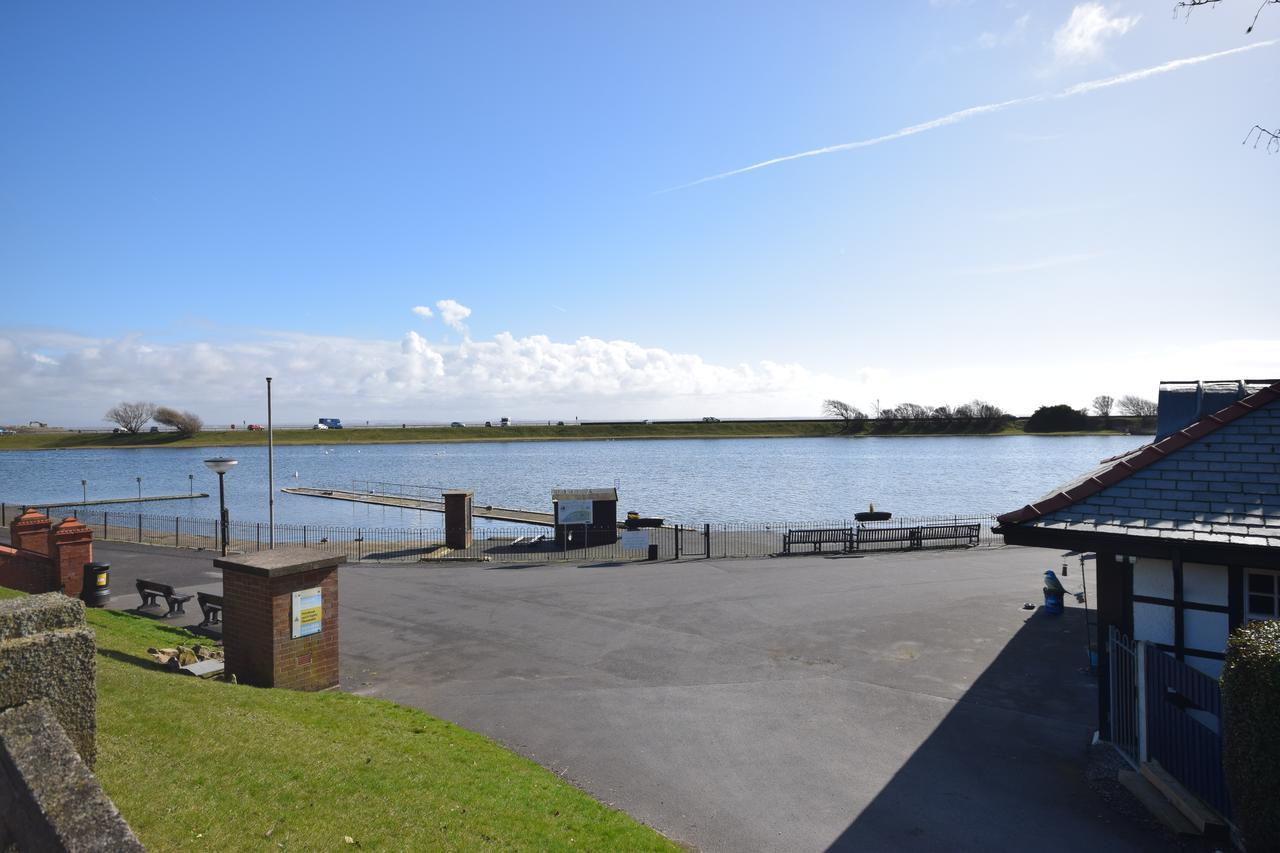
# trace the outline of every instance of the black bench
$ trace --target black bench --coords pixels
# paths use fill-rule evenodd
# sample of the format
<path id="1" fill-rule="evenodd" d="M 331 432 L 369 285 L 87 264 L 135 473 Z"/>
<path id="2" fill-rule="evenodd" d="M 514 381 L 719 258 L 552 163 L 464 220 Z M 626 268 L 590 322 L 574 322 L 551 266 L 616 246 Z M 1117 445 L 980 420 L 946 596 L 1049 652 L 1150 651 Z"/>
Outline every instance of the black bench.
<path id="1" fill-rule="evenodd" d="M 221 622 L 221 614 L 223 607 L 223 596 L 200 591 L 196 593 L 198 602 L 204 617 L 199 626 L 204 627 Z"/>
<path id="2" fill-rule="evenodd" d="M 856 532 L 856 548 L 866 544 L 904 543 L 906 548 L 915 549 L 923 548 L 926 541 L 950 540 L 963 540 L 966 546 L 978 544 L 981 526 L 977 524 L 951 524 L 947 525 L 927 525 L 912 527 L 859 527 Z"/>
<path id="3" fill-rule="evenodd" d="M 168 612 L 161 618 L 167 618 L 178 614 L 186 615 L 183 605 L 193 597 L 191 594 L 179 593 L 170 585 L 139 579 L 136 582 L 136 587 L 142 601 L 139 609 L 158 606 L 157 598 L 163 595 L 168 606 Z"/>
<path id="4" fill-rule="evenodd" d="M 821 528 L 819 529 L 800 529 L 788 530 L 784 536 L 783 547 L 783 553 L 790 553 L 793 545 L 807 544 L 812 546 L 812 552 L 821 552 L 824 544 L 839 544 L 842 550 L 847 552 L 853 549 L 854 537 L 854 532 L 852 528 Z"/>
<path id="5" fill-rule="evenodd" d="M 978 545 L 981 526 L 977 524 L 952 524 L 950 525 L 933 525 L 921 527 L 919 538 L 920 542 L 932 540 L 964 540 L 965 546 Z"/>

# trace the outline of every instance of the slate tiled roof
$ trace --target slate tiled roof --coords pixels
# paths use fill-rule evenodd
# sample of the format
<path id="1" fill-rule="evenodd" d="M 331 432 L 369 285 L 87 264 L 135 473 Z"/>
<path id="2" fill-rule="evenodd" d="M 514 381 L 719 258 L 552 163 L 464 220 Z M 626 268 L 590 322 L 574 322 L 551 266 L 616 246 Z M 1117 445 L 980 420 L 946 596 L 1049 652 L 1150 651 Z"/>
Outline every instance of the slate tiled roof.
<path id="1" fill-rule="evenodd" d="M 1280 381 L 1159 441 L 1103 463 L 1101 467 L 1064 486 L 1039 501 L 999 517 L 1000 524 L 1262 546 L 1280 546 L 1280 386 Z"/>

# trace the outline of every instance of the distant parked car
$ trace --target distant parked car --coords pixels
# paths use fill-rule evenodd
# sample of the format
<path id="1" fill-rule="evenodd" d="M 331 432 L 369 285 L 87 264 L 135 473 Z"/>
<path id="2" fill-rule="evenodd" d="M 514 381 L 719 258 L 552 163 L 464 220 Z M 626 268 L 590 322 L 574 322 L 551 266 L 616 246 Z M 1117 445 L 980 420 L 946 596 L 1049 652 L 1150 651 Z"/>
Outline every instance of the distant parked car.
<path id="1" fill-rule="evenodd" d="M 260 424 L 249 424 L 247 427 L 248 430 L 253 431 L 263 431 L 265 428 Z"/>
<path id="2" fill-rule="evenodd" d="M 318 423 L 312 426 L 312 430 L 328 430 L 329 428 L 327 425 Z"/>
<path id="3" fill-rule="evenodd" d="M 118 427 L 114 427 L 112 430 L 113 435 L 114 434 L 118 434 L 124 432 L 123 428 Z"/>
<path id="4" fill-rule="evenodd" d="M 720 422 L 720 419 L 715 417 L 708 416 L 702 418 L 702 422 L 707 423 L 716 423 Z"/>
<path id="5" fill-rule="evenodd" d="M 160 432 L 160 428 L 157 426 L 151 426 L 149 432 L 152 433 L 156 433 Z"/>
<path id="6" fill-rule="evenodd" d="M 458 428 L 463 428 L 467 425 L 462 422 L 455 421 L 450 424 L 451 427 Z"/>

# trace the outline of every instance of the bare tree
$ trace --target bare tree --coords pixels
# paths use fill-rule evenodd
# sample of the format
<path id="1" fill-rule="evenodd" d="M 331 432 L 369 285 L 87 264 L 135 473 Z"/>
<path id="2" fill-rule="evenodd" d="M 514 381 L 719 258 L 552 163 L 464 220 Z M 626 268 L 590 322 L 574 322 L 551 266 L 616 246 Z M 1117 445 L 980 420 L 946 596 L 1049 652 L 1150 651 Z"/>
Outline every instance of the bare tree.
<path id="1" fill-rule="evenodd" d="M 1096 415 L 1103 417 L 1108 417 L 1111 413 L 1114 404 L 1114 400 L 1111 396 L 1105 395 L 1099 395 L 1092 400 L 1092 407 Z"/>
<path id="2" fill-rule="evenodd" d="M 859 420 L 865 419 L 866 415 L 854 406 L 839 400 L 833 399 L 824 400 L 823 407 L 823 413 L 830 417 L 840 418 L 846 421 Z"/>
<path id="3" fill-rule="evenodd" d="M 1259 124 L 1254 124 L 1241 144 L 1248 144 L 1252 139 L 1255 148 L 1262 144 L 1269 153 L 1280 153 L 1280 129 L 1270 130 Z M 1176 18 L 1180 11 L 1188 18 L 1194 9 L 1204 6 L 1210 6 L 1215 7 L 1220 0 L 1181 0 L 1174 6 L 1174 14 Z M 1246 28 L 1246 35 L 1252 32 L 1264 8 L 1269 5 L 1280 4 L 1280 0 L 1261 0 L 1250 25 Z"/>
<path id="4" fill-rule="evenodd" d="M 203 425 L 202 419 L 190 411 L 181 411 L 171 408 L 162 406 L 155 409 L 153 419 L 159 424 L 171 427 L 184 436 L 191 436 L 199 432 Z"/>
<path id="5" fill-rule="evenodd" d="M 984 420 L 994 420 L 1005 417 L 1007 413 L 998 406 L 979 399 L 975 399 L 956 408 L 956 416 Z"/>
<path id="6" fill-rule="evenodd" d="M 116 424 L 127 432 L 136 434 L 156 414 L 156 407 L 153 403 L 142 401 L 137 402 L 122 402 L 111 408 L 104 414 L 104 420 Z"/>
<path id="7" fill-rule="evenodd" d="M 955 410 L 949 405 L 944 404 L 934 408 L 931 417 L 950 420 L 956 417 Z"/>
<path id="8" fill-rule="evenodd" d="M 1118 407 L 1122 413 L 1129 416 L 1142 417 L 1151 417 L 1156 415 L 1158 410 L 1157 404 L 1150 400 L 1133 395 L 1125 395 L 1118 400 Z"/>
<path id="9" fill-rule="evenodd" d="M 932 416 L 932 408 L 918 404 L 912 403 L 905 403 L 898 406 L 896 410 L 897 417 L 901 419 L 915 420 L 926 419 Z"/>

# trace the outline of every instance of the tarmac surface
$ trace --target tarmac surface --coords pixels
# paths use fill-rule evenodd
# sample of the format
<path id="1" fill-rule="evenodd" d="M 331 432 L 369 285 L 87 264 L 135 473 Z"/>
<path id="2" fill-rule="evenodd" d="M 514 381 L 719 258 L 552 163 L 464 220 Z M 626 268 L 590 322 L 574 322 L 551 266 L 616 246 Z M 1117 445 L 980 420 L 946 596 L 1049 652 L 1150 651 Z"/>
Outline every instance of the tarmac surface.
<path id="1" fill-rule="evenodd" d="M 341 689 L 410 704 L 498 740 L 677 840 L 706 851 L 931 850 L 1164 850 L 1167 840 L 1117 813 L 1087 786 L 1083 775 L 1096 717 L 1096 679 L 1087 673 L 1083 609 L 1074 605 L 1059 619 L 1022 609 L 1023 602 L 1039 603 L 1042 572 L 1061 565 L 1057 553 L 1035 549 L 999 548 L 857 557 L 822 557 L 578 565 L 356 564 L 340 568 Z M 141 575 L 188 590 L 221 590 L 211 553 L 95 542 L 95 557 L 112 563 L 113 608 L 136 605 L 133 580 Z M 1073 564 L 1065 585 L 1079 589 L 1079 564 Z M 199 622 L 197 610 L 177 624 Z"/>

